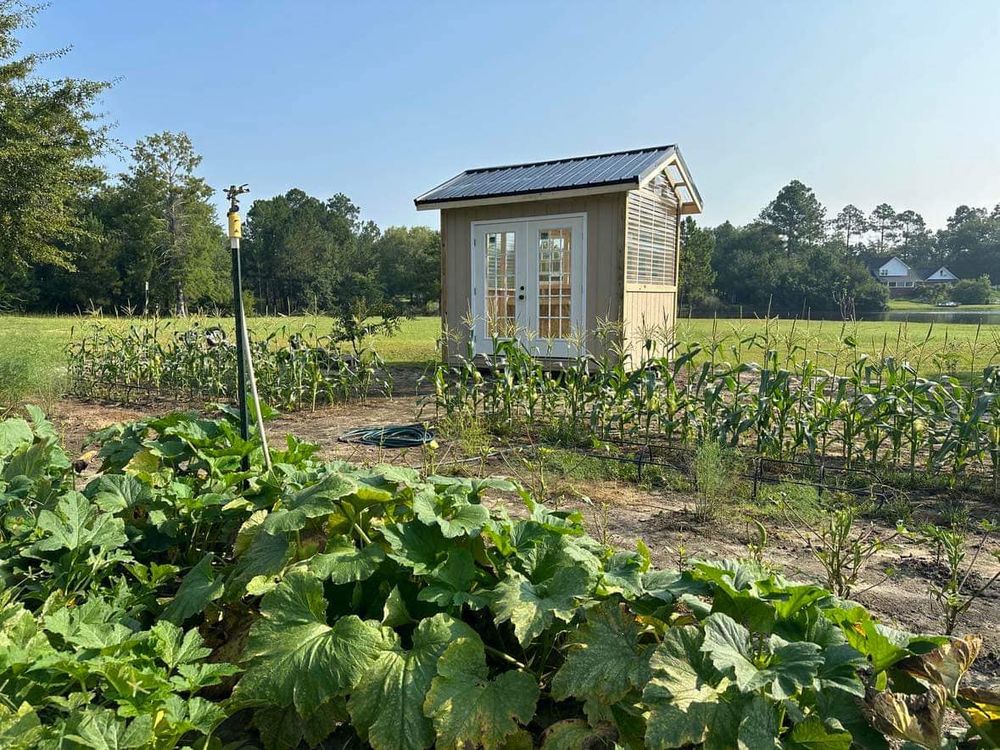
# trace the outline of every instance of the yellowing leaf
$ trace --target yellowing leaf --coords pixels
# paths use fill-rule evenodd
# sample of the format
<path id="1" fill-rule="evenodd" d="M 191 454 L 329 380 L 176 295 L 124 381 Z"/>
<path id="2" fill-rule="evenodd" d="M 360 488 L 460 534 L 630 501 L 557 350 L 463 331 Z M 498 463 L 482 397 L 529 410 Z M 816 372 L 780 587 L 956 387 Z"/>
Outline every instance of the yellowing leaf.
<path id="1" fill-rule="evenodd" d="M 982 637 L 973 635 L 954 639 L 925 654 L 908 658 L 897 665 L 904 671 L 945 688 L 949 696 L 953 697 L 957 696 L 959 683 L 977 657 L 982 645 Z"/>
<path id="2" fill-rule="evenodd" d="M 867 703 L 867 709 L 872 722 L 876 728 L 895 739 L 908 740 L 930 748 L 940 747 L 942 731 L 942 723 L 948 698 L 946 690 L 938 684 L 930 685 L 926 693 L 919 695 L 898 694 L 888 691 L 875 694 Z"/>

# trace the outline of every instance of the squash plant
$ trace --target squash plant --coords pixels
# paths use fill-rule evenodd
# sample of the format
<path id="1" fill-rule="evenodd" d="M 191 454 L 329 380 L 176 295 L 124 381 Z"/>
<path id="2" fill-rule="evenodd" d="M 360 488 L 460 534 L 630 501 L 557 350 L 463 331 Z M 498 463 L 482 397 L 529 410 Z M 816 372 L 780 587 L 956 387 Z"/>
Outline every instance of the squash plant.
<path id="1" fill-rule="evenodd" d="M 399 467 L 366 468 L 315 459 L 315 447 L 291 438 L 264 472 L 257 443 L 240 441 L 232 419 L 180 414 L 110 428 L 97 436 L 103 471 L 85 481 L 74 474 L 49 425 L 36 410 L 31 419 L 0 422 L 0 686 L 0 748 L 239 748 L 373 747 L 377 750 L 564 748 L 886 748 L 897 739 L 919 747 L 996 746 L 1000 697 L 961 684 L 978 651 L 980 640 L 906 634 L 884 626 L 863 608 L 814 585 L 792 582 L 748 562 L 693 561 L 684 571 L 657 570 L 643 544 L 632 550 L 612 549 L 586 535 L 579 513 L 550 510 L 504 479 L 471 480 L 422 475 Z M 943 718 L 950 707 L 968 720 L 958 736 L 946 736 Z M 253 460 L 250 472 L 238 471 L 243 455 Z"/>

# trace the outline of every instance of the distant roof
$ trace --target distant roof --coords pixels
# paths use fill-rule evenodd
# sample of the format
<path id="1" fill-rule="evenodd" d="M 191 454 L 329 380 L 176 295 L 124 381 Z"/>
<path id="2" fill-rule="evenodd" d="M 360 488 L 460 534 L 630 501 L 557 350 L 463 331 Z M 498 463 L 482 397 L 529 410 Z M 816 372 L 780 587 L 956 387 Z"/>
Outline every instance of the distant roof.
<path id="1" fill-rule="evenodd" d="M 892 260 L 896 260 L 905 265 L 908 265 L 897 256 L 888 254 L 872 256 L 869 267 L 875 269 L 879 268 Z"/>
<path id="2" fill-rule="evenodd" d="M 445 207 L 450 204 L 488 201 L 495 202 L 502 198 L 517 198 L 564 191 L 609 192 L 636 188 L 671 164 L 675 164 L 681 176 L 679 184 L 687 189 L 691 205 L 696 212 L 701 210 L 701 197 L 689 176 L 678 148 L 674 144 L 648 148 L 538 162 L 472 169 L 465 171 L 415 199 L 417 209 Z"/>
<path id="3" fill-rule="evenodd" d="M 911 266 L 897 256 L 893 255 L 875 256 L 868 267 L 871 273 L 882 279 L 900 280 L 917 282 L 928 281 L 929 277 L 943 270 L 954 276 L 954 274 L 944 265 L 915 267 Z M 896 260 L 908 269 L 906 275 L 878 276 L 878 270 L 892 260 Z M 946 281 L 937 279 L 933 281 Z"/>

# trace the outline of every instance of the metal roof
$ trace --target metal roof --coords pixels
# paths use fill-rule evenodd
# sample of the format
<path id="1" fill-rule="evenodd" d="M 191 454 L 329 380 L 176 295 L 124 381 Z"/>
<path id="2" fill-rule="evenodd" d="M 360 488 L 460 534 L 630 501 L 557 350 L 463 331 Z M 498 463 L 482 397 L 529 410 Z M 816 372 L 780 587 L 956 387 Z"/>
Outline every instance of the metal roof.
<path id="1" fill-rule="evenodd" d="M 666 161 L 675 155 L 683 163 L 675 145 L 663 146 L 547 161 L 491 167 L 467 170 L 415 199 L 416 208 L 432 208 L 446 203 L 561 191 L 607 187 L 613 189 L 617 186 L 637 186 L 652 173 L 658 171 Z M 692 194 L 697 196 L 692 184 Z"/>

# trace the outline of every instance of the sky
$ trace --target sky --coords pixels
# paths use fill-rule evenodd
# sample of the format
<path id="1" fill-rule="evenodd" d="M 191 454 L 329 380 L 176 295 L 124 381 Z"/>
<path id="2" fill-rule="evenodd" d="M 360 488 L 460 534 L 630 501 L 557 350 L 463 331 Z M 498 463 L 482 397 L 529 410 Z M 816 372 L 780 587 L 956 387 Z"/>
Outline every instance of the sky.
<path id="1" fill-rule="evenodd" d="M 437 212 L 416 212 L 412 198 L 468 168 L 677 143 L 706 203 L 702 223 L 748 222 L 793 178 L 809 184 L 831 213 L 850 202 L 869 212 L 878 202 L 918 211 L 937 229 L 959 204 L 993 207 L 1000 202 L 1000 3 L 995 0 L 868 2 L 645 2 L 513 0 L 502 2 L 331 2 L 231 0 L 55 0 L 21 36 L 26 50 L 73 49 L 45 66 L 44 73 L 114 81 L 100 104 L 122 145 L 162 130 L 186 131 L 204 158 L 200 171 L 213 187 L 250 182 L 252 199 L 270 197 L 296 187 L 323 198 L 343 191 L 378 225 L 438 224 Z"/>

